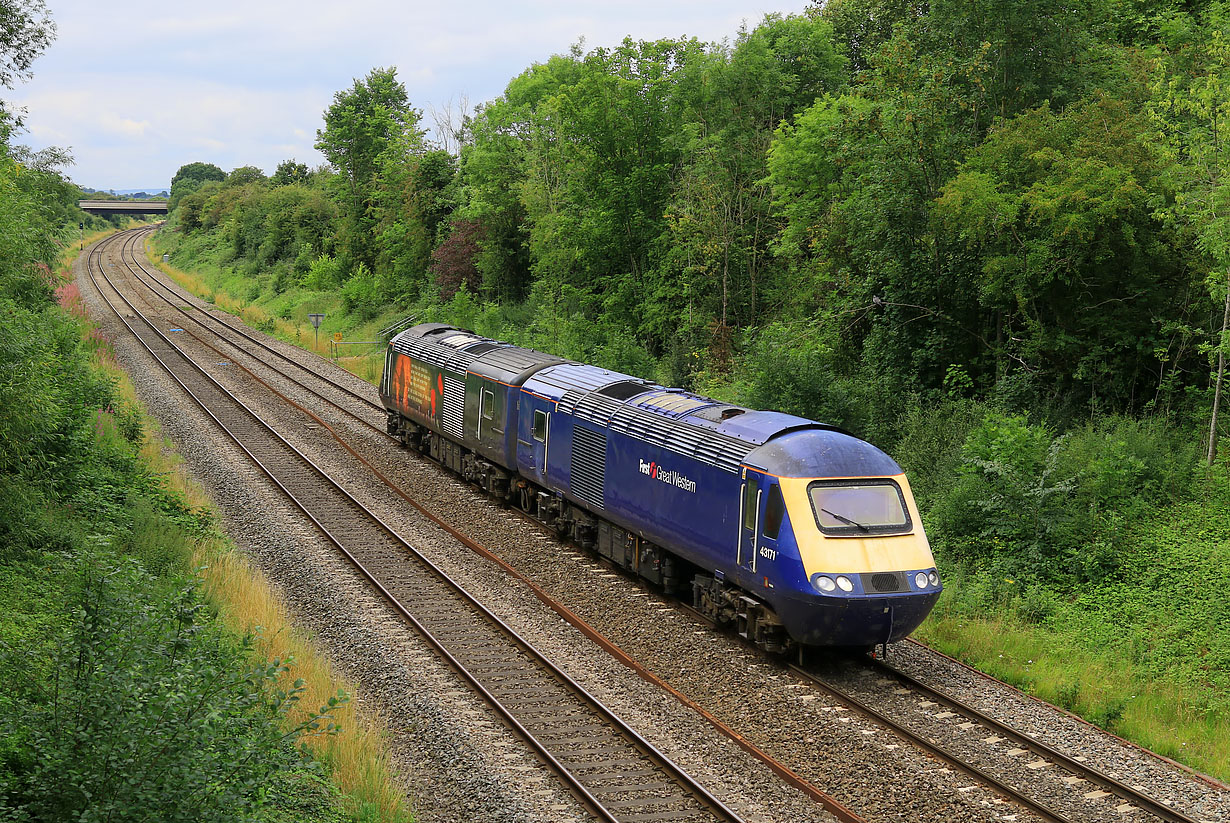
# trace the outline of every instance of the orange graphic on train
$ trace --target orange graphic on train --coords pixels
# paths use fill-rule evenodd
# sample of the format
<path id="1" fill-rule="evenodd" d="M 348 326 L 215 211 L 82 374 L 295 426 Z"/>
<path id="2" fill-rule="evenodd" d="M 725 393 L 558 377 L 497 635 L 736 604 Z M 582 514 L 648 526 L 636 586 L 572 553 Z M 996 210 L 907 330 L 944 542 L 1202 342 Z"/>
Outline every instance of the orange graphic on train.
<path id="1" fill-rule="evenodd" d="M 397 358 L 392 383 L 393 394 L 405 408 L 416 410 L 422 415 L 435 418 L 437 405 L 437 392 L 431 381 L 431 375 L 427 368 L 406 358 Z M 442 394 L 442 378 L 439 386 Z"/>

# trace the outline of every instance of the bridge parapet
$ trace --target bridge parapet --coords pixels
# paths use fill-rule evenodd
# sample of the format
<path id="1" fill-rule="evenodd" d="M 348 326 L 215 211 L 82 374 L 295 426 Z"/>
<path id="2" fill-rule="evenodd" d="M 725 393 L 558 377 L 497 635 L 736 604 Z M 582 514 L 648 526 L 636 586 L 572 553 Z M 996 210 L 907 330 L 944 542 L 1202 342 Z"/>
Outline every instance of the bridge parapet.
<path id="1" fill-rule="evenodd" d="M 105 216 L 116 215 L 167 214 L 167 202 L 150 200 L 127 201 L 81 200 L 78 204 L 80 208 L 88 213 Z"/>

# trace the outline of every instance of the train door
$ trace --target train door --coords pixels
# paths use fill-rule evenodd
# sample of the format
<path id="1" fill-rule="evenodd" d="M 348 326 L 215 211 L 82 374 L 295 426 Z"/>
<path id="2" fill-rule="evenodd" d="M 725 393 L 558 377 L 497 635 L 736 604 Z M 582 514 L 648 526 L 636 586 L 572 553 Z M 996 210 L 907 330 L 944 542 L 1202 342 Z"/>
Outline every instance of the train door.
<path id="1" fill-rule="evenodd" d="M 762 491 L 760 487 L 758 473 L 744 471 L 745 477 L 741 492 L 738 555 L 737 559 L 740 566 L 754 572 L 756 568 L 756 553 L 758 549 L 758 536 L 759 532 Z"/>
<path id="2" fill-rule="evenodd" d="M 537 474 L 540 484 L 547 485 L 547 460 L 549 448 L 550 432 L 550 413 L 542 409 L 536 409 L 533 413 L 533 418 L 531 424 L 531 437 L 534 468 Z"/>

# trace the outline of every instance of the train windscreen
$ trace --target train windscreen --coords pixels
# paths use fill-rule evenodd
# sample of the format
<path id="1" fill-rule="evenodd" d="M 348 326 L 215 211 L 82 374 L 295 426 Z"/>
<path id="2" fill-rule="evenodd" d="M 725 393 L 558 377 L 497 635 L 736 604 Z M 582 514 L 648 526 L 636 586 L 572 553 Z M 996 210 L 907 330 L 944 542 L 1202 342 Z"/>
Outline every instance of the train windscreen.
<path id="1" fill-rule="evenodd" d="M 879 481 L 818 481 L 811 484 L 808 489 L 817 523 L 822 532 L 831 535 L 856 536 L 862 534 L 895 534 L 909 531 L 912 525 L 901 490 L 893 480 Z"/>

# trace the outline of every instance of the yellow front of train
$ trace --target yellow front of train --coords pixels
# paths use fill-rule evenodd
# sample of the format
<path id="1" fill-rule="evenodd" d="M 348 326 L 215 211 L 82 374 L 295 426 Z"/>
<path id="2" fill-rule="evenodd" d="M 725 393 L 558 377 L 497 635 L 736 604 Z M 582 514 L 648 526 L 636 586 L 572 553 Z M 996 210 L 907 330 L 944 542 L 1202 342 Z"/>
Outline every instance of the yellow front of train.
<path id="1" fill-rule="evenodd" d="M 789 527 L 783 531 L 778 547 L 797 566 L 790 583 L 773 592 L 774 605 L 794 640 L 807 645 L 865 647 L 903 639 L 925 619 L 942 591 L 942 582 L 908 480 L 899 466 L 879 449 L 846 433 L 829 430 L 810 430 L 784 435 L 755 456 L 779 484 Z"/>

